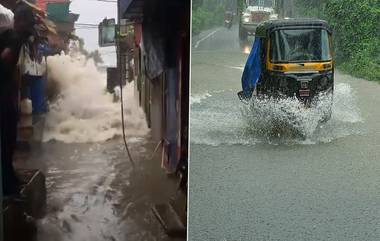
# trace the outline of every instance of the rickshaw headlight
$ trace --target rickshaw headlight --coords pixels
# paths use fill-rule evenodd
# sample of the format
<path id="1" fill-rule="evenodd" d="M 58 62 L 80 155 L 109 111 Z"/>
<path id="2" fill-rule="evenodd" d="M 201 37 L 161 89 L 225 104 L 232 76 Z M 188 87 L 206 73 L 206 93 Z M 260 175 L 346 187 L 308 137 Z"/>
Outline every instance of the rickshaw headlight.
<path id="1" fill-rule="evenodd" d="M 248 23 L 250 20 L 250 18 L 248 17 L 244 17 L 243 21 L 246 23 Z"/>

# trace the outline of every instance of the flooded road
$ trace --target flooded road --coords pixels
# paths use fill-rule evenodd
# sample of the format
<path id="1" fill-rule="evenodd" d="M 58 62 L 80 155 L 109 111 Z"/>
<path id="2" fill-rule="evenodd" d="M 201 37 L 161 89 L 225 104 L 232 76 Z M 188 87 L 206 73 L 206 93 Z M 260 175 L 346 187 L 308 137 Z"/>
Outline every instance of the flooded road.
<path id="1" fill-rule="evenodd" d="M 126 152 L 121 136 L 120 103 L 114 103 L 111 95 L 105 91 L 106 82 L 104 73 L 99 73 L 93 63 L 77 57 L 62 55 L 49 58 L 50 78 L 54 79 L 56 85 L 59 90 L 59 95 L 50 105 L 50 110 L 46 117 L 43 142 L 40 147 L 33 148 L 31 153 L 20 153 L 17 164 L 22 167 L 40 168 L 46 176 L 47 196 L 47 216 L 37 222 L 38 230 L 37 241 L 126 241 L 172 241 L 184 239 L 169 238 L 151 210 L 154 204 L 167 202 L 176 190 L 177 183 L 167 177 L 161 166 L 161 157 L 158 152 L 153 155 L 156 144 L 151 141 L 143 112 L 134 100 L 132 83 L 124 87 L 125 121 L 127 137 L 132 156 L 136 165 L 133 167 Z M 65 73 L 66 69 L 70 69 L 70 73 Z"/>
<path id="2" fill-rule="evenodd" d="M 279 126 L 274 123 L 285 118 L 275 105 L 268 105 L 265 110 L 270 119 L 265 119 L 240 102 L 236 94 L 241 88 L 240 79 L 247 56 L 247 46 L 241 46 L 238 40 L 237 27 L 230 30 L 222 28 L 203 33 L 203 37 L 217 31 L 206 39 L 201 37 L 192 40 L 199 46 L 193 49 L 192 58 L 191 132 L 190 199 L 189 234 L 190 240 L 265 241 L 279 240 L 283 241 L 348 240 L 359 240 L 374 241 L 380 238 L 380 124 L 380 114 L 377 109 L 380 104 L 380 85 L 336 72 L 336 79 L 332 119 L 323 125 L 318 125 L 315 120 L 318 116 L 318 112 L 304 111 L 294 113 L 300 124 L 295 128 L 305 134 L 301 137 L 287 131 L 287 126 Z M 284 107 L 292 106 L 290 101 Z"/>
<path id="3" fill-rule="evenodd" d="M 38 221 L 38 241 L 85 241 L 89 240 L 100 241 L 149 240 L 153 241 L 158 240 L 168 241 L 177 240 L 167 236 L 151 210 L 152 205 L 162 202 L 167 202 L 176 186 L 175 182 L 168 180 L 164 172 L 157 172 L 161 166 L 158 159 L 151 160 L 154 144 L 142 138 L 134 138 L 130 143 L 133 156 L 137 166 L 133 168 L 128 159 L 121 139 L 116 139 L 100 143 L 86 144 L 67 144 L 55 141 L 44 143 L 40 150 L 35 150 L 26 162 L 31 166 L 41 168 L 46 175 L 46 180 L 48 195 L 47 204 L 47 214 L 45 218 Z"/>

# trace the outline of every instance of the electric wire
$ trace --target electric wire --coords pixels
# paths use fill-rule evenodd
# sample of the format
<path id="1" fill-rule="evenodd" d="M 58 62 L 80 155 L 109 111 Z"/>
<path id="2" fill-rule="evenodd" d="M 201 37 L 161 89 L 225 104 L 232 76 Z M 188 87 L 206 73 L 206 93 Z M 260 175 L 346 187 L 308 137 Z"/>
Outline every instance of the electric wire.
<path id="1" fill-rule="evenodd" d="M 132 164 L 132 167 L 135 168 L 135 163 L 130 152 L 126 138 L 125 128 L 124 117 L 123 88 L 123 79 L 121 73 L 121 60 L 120 43 L 120 39 L 118 37 L 117 44 L 118 42 L 117 49 L 117 54 L 119 73 L 120 95 L 121 111 L 122 127 L 123 139 L 125 147 L 126 150 L 131 164 Z M 121 19 L 120 12 L 120 1 L 116 1 L 117 3 L 118 13 L 117 17 L 119 25 L 120 26 Z"/>
<path id="2" fill-rule="evenodd" d="M 119 76 L 120 94 L 121 112 L 122 126 L 122 130 L 124 145 L 128 155 L 130 161 L 134 169 L 135 167 L 135 163 L 129 149 L 128 144 L 126 138 L 124 118 L 124 110 L 123 91 L 123 79 L 121 73 L 121 56 L 119 44 L 118 44 L 117 49 L 118 47 L 117 53 L 118 51 L 118 57 L 117 55 L 119 62 Z M 118 40 L 118 43 L 119 43 L 120 40 Z"/>
<path id="3" fill-rule="evenodd" d="M 135 163 L 130 152 L 129 148 L 127 143 L 125 130 L 124 115 L 124 111 L 123 96 L 123 92 L 122 90 L 123 86 L 122 79 L 120 76 L 120 94 L 121 112 L 122 125 L 123 139 L 125 147 L 126 150 L 130 161 L 133 167 L 135 167 Z"/>

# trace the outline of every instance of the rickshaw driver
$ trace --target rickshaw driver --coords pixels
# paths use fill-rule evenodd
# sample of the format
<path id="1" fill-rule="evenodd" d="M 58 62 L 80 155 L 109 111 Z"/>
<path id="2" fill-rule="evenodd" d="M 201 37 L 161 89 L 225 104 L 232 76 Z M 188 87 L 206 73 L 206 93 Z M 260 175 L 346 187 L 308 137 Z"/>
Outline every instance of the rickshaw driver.
<path id="1" fill-rule="evenodd" d="M 294 48 L 289 54 L 289 60 L 296 61 L 308 61 L 317 60 L 317 55 L 316 57 L 315 53 L 311 53 L 311 47 L 312 41 L 309 39 L 304 38 L 306 37 L 300 37 L 295 40 Z"/>

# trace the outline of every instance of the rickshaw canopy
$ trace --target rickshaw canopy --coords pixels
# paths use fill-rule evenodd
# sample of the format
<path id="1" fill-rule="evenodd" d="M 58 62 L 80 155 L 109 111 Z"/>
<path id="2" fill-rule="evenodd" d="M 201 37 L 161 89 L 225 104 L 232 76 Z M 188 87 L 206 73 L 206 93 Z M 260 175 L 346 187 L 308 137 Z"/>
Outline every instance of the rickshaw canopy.
<path id="1" fill-rule="evenodd" d="M 295 29 L 299 28 L 301 29 L 316 28 L 320 28 L 325 29 L 329 34 L 333 33 L 331 28 L 326 21 L 317 19 L 310 19 L 306 18 L 304 19 L 289 19 L 273 20 L 269 20 L 261 23 L 257 26 L 255 34 L 255 37 L 265 38 L 269 38 L 270 34 L 274 31 L 279 29 L 283 29 L 290 28 Z"/>

